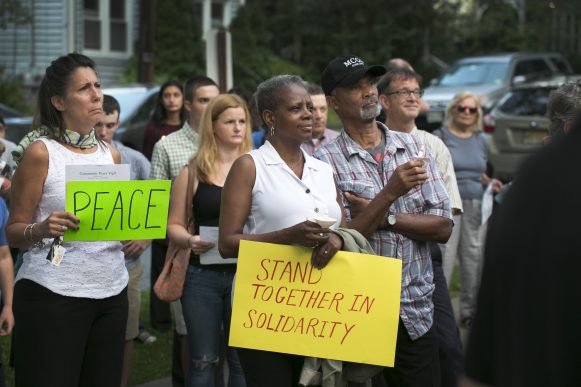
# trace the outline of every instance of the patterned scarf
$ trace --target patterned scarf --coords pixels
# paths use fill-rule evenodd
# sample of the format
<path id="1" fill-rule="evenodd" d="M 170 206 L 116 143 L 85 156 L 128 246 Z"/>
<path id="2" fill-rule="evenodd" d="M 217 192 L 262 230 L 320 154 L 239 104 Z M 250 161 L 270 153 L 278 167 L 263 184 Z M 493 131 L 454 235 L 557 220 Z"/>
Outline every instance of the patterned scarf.
<path id="1" fill-rule="evenodd" d="M 83 135 L 77 132 L 68 129 L 67 128 L 63 134 L 60 129 L 56 128 L 54 132 L 55 137 L 66 144 L 83 149 L 91 148 L 98 144 L 98 140 L 96 137 L 94 128 L 89 134 Z M 52 133 L 44 126 L 42 126 L 37 129 L 30 132 L 26 135 L 23 138 L 12 153 L 13 158 L 16 164 L 19 164 L 27 147 L 40 137 L 51 137 Z"/>

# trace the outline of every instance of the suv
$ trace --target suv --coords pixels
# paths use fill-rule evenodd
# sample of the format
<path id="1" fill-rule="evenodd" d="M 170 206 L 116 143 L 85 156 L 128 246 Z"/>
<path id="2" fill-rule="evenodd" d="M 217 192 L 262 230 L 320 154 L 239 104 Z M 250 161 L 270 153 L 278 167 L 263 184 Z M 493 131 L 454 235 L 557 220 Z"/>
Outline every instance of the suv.
<path id="1" fill-rule="evenodd" d="M 489 114 L 484 115 L 484 131 L 490 134 L 488 143 L 489 161 L 495 170 L 495 177 L 505 181 L 512 179 L 521 164 L 532 152 L 543 144 L 548 134 L 549 120 L 546 116 L 550 92 L 558 87 L 566 81 L 577 80 L 581 76 L 560 76 L 549 80 L 520 85 L 513 88 L 503 96 Z"/>
<path id="2" fill-rule="evenodd" d="M 571 66 L 563 56 L 557 53 L 508 53 L 485 56 L 471 57 L 460 59 L 440 78 L 431 82 L 431 86 L 426 89 L 423 99 L 430 105 L 429 110 L 419 118 L 420 126 L 424 123 L 424 128 L 431 130 L 441 126 L 447 105 L 457 93 L 467 90 L 472 92 L 479 96 L 484 112 L 488 112 L 499 99 L 503 95 L 513 86 L 558 75 L 567 75 L 573 73 Z"/>
<path id="3" fill-rule="evenodd" d="M 150 120 L 154 110 L 157 96 L 160 86 L 150 86 L 137 85 L 133 86 L 126 86 L 103 89 L 103 93 L 110 95 L 117 99 L 121 108 L 120 125 L 115 134 L 115 140 L 121 141 L 125 145 L 142 152 L 142 150 L 145 128 Z"/>

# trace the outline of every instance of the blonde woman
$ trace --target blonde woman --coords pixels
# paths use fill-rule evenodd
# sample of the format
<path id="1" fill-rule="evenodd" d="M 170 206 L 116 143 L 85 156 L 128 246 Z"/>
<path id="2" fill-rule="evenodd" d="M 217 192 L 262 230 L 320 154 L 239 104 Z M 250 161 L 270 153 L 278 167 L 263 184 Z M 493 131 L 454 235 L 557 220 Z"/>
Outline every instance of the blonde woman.
<path id="1" fill-rule="evenodd" d="M 199 255 L 211 249 L 215 245 L 201 239 L 199 233 L 199 226 L 217 227 L 219 222 L 221 191 L 232 164 L 238 157 L 252 149 L 250 115 L 245 103 L 239 96 L 232 94 L 224 94 L 213 98 L 204 112 L 199 128 L 200 140 L 199 149 L 175 181 L 171 197 L 171 204 L 168 222 L 168 230 L 169 238 L 181 245 L 190 247 L 192 252 L 181 301 L 188 333 L 190 362 L 186 383 L 188 387 L 198 386 L 211 387 L 215 385 L 215 368 L 218 363 L 221 325 L 228 333 L 231 319 L 231 291 L 235 270 L 235 264 L 217 264 L 205 265 L 201 264 Z M 244 378 L 235 348 L 228 348 L 229 387 L 245 386 Z M 193 220 L 195 227 L 195 234 L 188 233 L 186 214 L 186 196 L 189 170 L 193 170 Z"/>
<path id="2" fill-rule="evenodd" d="M 451 236 L 447 244 L 443 246 L 443 270 L 449 284 L 450 282 L 456 257 L 459 258 L 461 277 L 460 320 L 463 325 L 469 325 L 474 313 L 474 309 L 479 282 L 482 256 L 481 214 L 482 198 L 486 187 L 491 181 L 490 177 L 486 175 L 487 159 L 487 141 L 482 130 L 482 120 L 483 114 L 478 97 L 471 92 L 465 91 L 457 94 L 448 106 L 446 110 L 445 126 L 435 132 L 446 144 L 451 154 L 464 211 L 462 215 L 455 215 L 455 225 Z M 500 182 L 494 180 L 494 188 L 497 193 L 501 187 Z"/>

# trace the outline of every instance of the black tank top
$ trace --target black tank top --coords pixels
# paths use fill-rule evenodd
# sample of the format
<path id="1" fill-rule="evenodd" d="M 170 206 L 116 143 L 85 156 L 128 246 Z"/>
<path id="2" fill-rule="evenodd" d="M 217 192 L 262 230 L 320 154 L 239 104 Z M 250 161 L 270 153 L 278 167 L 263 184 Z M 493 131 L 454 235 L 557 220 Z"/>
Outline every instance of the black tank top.
<path id="1" fill-rule="evenodd" d="M 195 228 L 196 233 L 199 233 L 199 226 L 208 226 L 217 227 L 219 223 L 222 187 L 211 184 L 200 182 L 193 198 L 192 209 L 193 207 L 193 215 L 196 223 Z"/>
<path id="2" fill-rule="evenodd" d="M 199 235 L 199 227 L 203 226 L 218 227 L 219 225 L 221 198 L 222 187 L 216 185 L 203 182 L 199 182 L 196 193 L 194 195 L 192 205 L 195 222 L 195 232 Z M 199 256 L 193 254 L 190 258 L 190 264 L 212 270 L 225 271 L 231 272 L 235 271 L 236 264 L 200 265 Z"/>

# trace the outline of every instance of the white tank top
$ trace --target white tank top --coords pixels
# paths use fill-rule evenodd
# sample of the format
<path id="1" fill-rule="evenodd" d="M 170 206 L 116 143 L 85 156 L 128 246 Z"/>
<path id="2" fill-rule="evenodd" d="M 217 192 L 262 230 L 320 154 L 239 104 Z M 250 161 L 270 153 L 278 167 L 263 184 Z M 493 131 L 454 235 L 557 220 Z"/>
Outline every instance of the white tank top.
<path id="1" fill-rule="evenodd" d="M 252 201 L 250 213 L 246 223 L 248 234 L 258 234 L 283 229 L 317 216 L 326 215 L 338 220 L 331 228 L 336 228 L 341 222 L 341 211 L 337 199 L 337 193 L 331 166 L 308 155 L 303 151 L 305 161 L 302 178 L 298 178 L 280 157 L 277 151 L 267 140 L 259 149 L 250 152 L 255 164 L 256 176 L 252 192 Z"/>
<path id="2" fill-rule="evenodd" d="M 60 266 L 54 266 L 46 259 L 52 239 L 44 239 L 45 246 L 28 250 L 23 257 L 23 263 L 17 274 L 16 281 L 23 279 L 29 279 L 45 287 L 55 293 L 66 296 L 99 299 L 110 297 L 118 294 L 127 286 L 128 277 L 120 242 L 116 241 L 94 242 L 75 242 L 63 243 L 66 252 Z M 74 153 L 54 140 L 40 138 L 47 148 L 49 157 L 48 170 L 41 198 L 33 218 L 33 222 L 40 222 L 44 220 L 54 211 L 64 211 L 66 186 L 65 181 L 65 165 L 70 164 L 110 164 L 114 163 L 112 156 L 107 146 L 99 145 L 95 153 L 87 154 Z M 83 227 L 83 223 L 78 226 Z"/>

